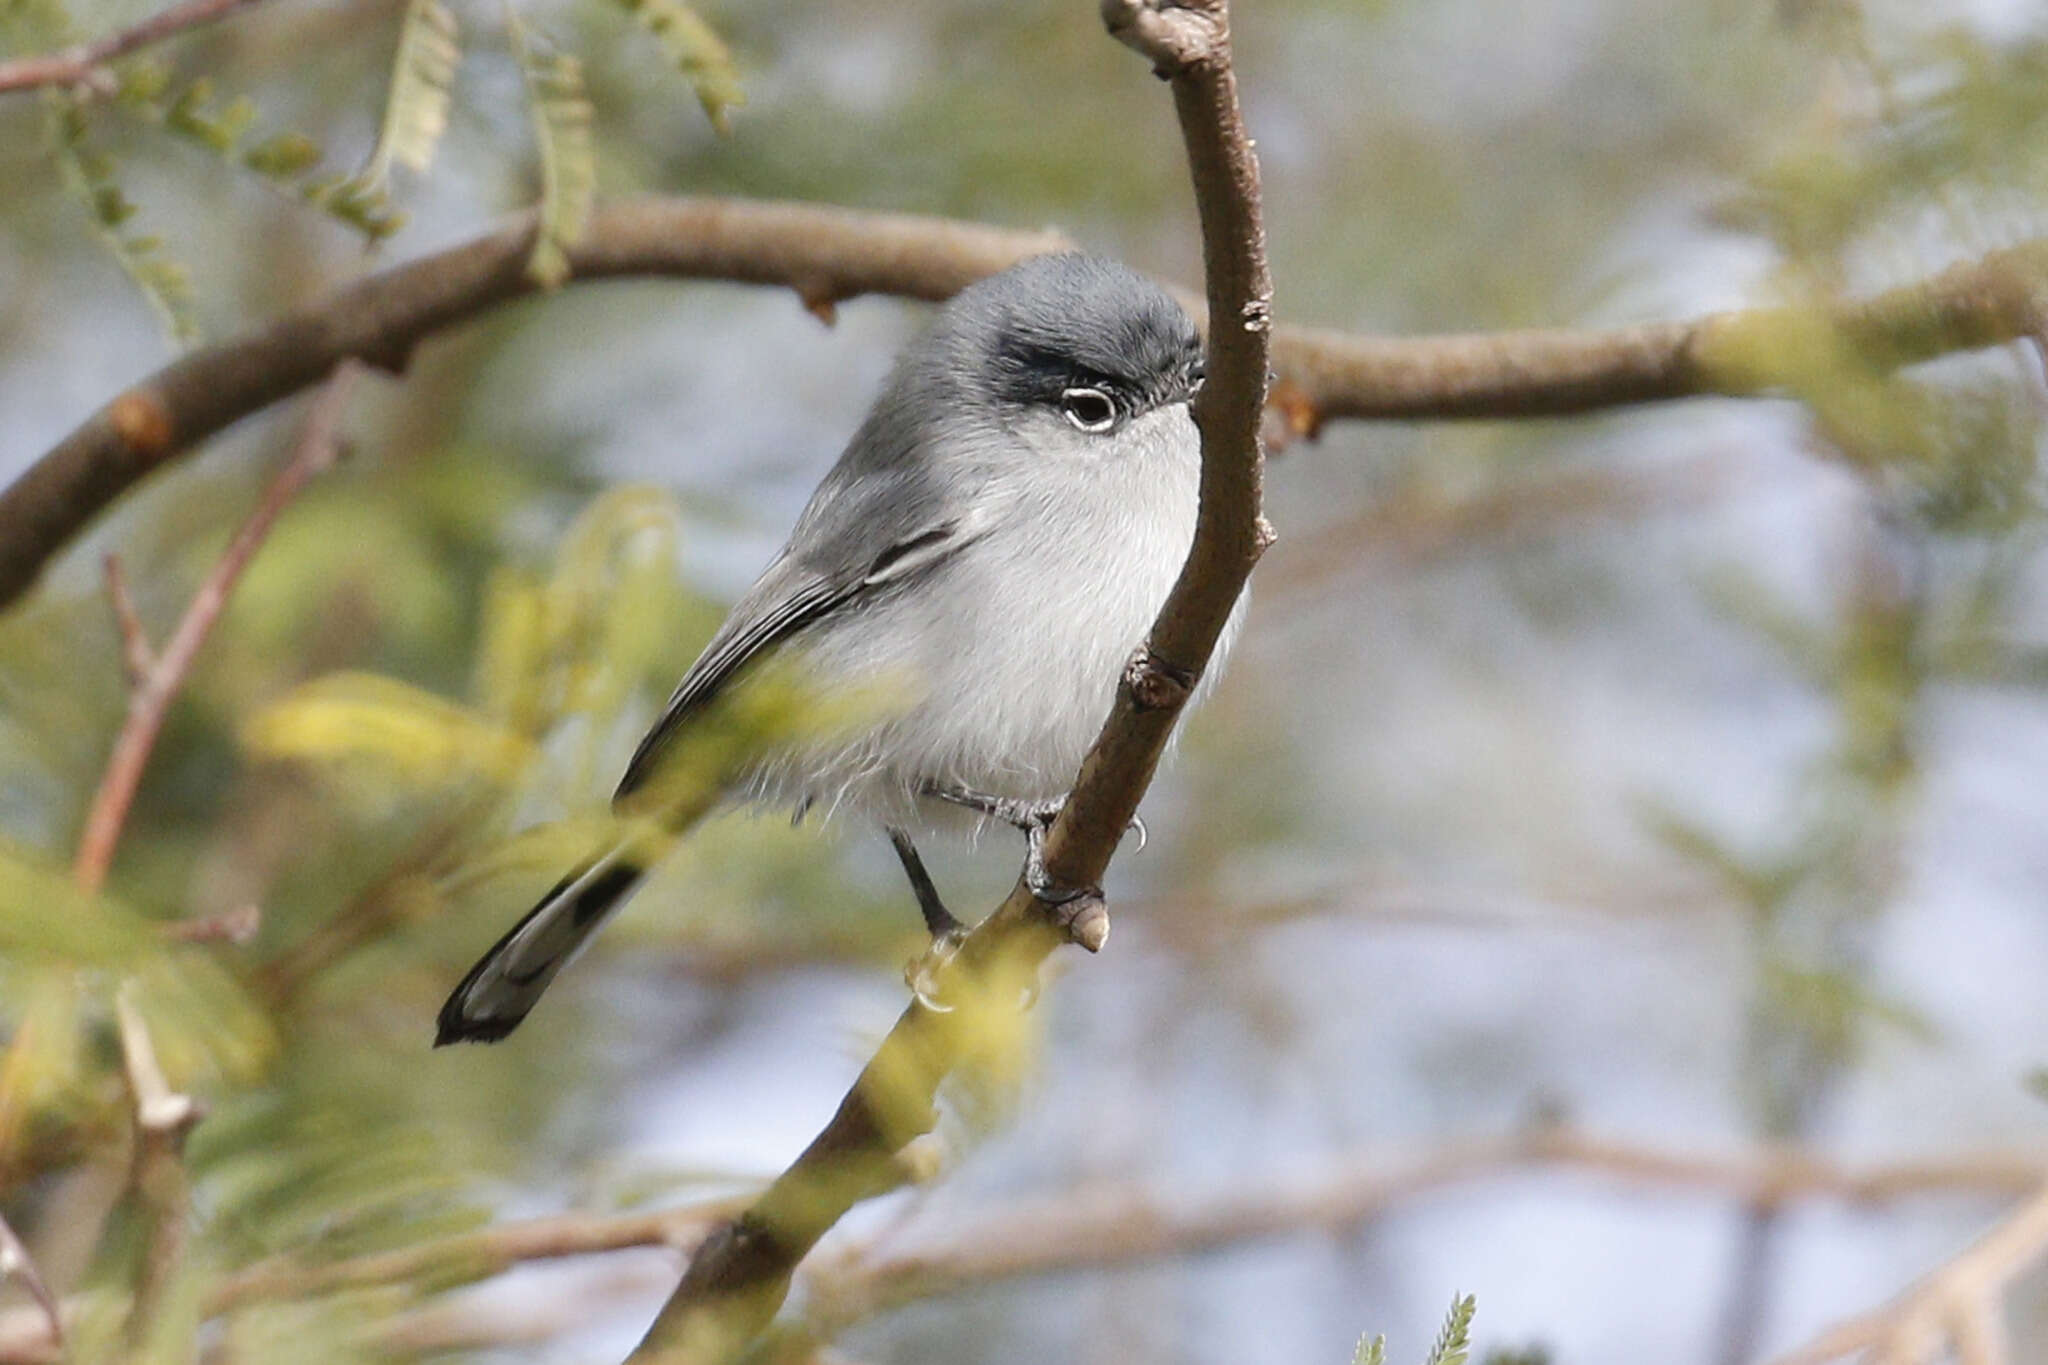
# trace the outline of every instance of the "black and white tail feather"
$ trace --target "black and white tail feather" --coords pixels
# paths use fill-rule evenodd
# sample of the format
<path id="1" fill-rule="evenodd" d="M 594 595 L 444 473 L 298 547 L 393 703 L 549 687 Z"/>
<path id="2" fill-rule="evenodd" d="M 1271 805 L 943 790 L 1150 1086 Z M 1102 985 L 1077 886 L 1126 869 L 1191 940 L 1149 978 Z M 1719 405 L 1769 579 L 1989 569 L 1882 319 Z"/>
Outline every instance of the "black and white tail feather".
<path id="1" fill-rule="evenodd" d="M 437 1019 L 436 1047 L 458 1042 L 494 1042 L 510 1034 L 527 1015 L 561 969 L 569 964 L 637 886 L 646 871 L 623 844 L 584 864 L 559 882 L 473 966 L 444 1004 Z"/>

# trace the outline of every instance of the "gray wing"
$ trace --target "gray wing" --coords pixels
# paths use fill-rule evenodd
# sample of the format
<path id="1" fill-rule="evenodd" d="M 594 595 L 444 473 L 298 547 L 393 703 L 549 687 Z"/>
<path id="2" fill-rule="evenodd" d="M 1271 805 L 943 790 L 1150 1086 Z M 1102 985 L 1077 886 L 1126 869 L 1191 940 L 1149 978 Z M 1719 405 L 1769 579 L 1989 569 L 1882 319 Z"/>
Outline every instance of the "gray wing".
<path id="1" fill-rule="evenodd" d="M 825 480 L 800 519 L 789 544 L 735 606 L 687 673 L 630 761 L 613 799 L 625 798 L 645 784 L 678 731 L 752 661 L 811 624 L 935 566 L 978 537 L 983 529 L 972 517 L 948 515 L 926 480 L 901 472 L 870 472 L 855 478 L 843 462 Z"/>

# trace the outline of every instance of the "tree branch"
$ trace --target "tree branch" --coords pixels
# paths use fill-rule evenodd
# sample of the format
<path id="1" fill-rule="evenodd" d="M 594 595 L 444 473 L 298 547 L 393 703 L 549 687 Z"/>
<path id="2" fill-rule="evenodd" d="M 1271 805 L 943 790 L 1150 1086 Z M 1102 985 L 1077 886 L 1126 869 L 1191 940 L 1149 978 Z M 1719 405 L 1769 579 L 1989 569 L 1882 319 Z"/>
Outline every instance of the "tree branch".
<path id="1" fill-rule="evenodd" d="M 525 217 L 489 235 L 374 275 L 244 336 L 183 356 L 114 398 L 0 494 L 0 608 L 15 601 L 70 538 L 138 480 L 224 428 L 317 381 L 349 356 L 396 370 L 420 341 L 538 289 L 524 273 L 533 224 Z M 1312 435 L 1327 420 L 1500 418 L 1582 413 L 1660 400 L 1770 392 L 1787 378 L 1764 363 L 1771 339 L 1815 319 L 1794 309 L 1763 309 L 1611 330 L 1554 330 L 1439 337 L 1379 338 L 1285 325 L 1272 329 L 1275 408 L 1295 432 Z M 602 207 L 571 259 L 575 281 L 646 275 L 788 286 L 815 309 L 867 292 L 936 300 L 1025 256 L 1071 245 L 1057 234 L 1016 232 L 951 220 L 865 213 L 819 205 L 681 198 L 640 200 Z M 1823 320 L 1874 365 L 1893 366 L 2034 336 L 2041 328 L 2041 283 L 2048 278 L 2048 242 L 2034 242 L 1985 256 L 1922 281 L 1832 310 Z"/>
<path id="2" fill-rule="evenodd" d="M 140 23 L 88 43 L 55 53 L 0 62 L 0 94 L 54 85 L 84 85 L 101 90 L 110 87 L 104 65 L 130 53 L 196 27 L 216 22 L 264 0 L 185 0 Z"/>
<path id="3" fill-rule="evenodd" d="M 1885 1307 L 1837 1324 L 1806 1345 L 1777 1359 L 1772 1365 L 1817 1365 L 1851 1355 L 1863 1356 L 1884 1365 L 1930 1365 L 1952 1357 L 1961 1365 L 2009 1365 L 2012 1358 L 2005 1328 L 2003 1299 L 2013 1281 L 2048 1257 L 2048 1182 L 1963 1252 Z"/>
<path id="4" fill-rule="evenodd" d="M 1113 709 L 1045 843 L 1045 869 L 1058 884 L 1079 889 L 1096 887 L 1148 783 L 1163 746 L 1270 534 L 1260 514 L 1262 459 L 1257 437 L 1266 383 L 1270 304 L 1255 164 L 1238 109 L 1223 0 L 1203 0 L 1173 13 L 1200 16 L 1191 56 L 1154 57 L 1174 90 L 1202 222 L 1211 317 L 1235 320 L 1209 333 L 1207 379 L 1194 409 L 1203 440 L 1200 506 L 1189 558 L 1146 642 L 1127 669 Z M 958 1063 L 989 1050 L 991 1038 L 1015 1038 L 1015 1014 L 1032 992 L 1042 960 L 1063 940 L 1098 947 L 1106 928 L 1098 892 L 1055 907 L 1039 901 L 1020 879 L 1011 893 L 937 973 L 935 1009 L 920 995 L 901 1016 L 823 1131 L 747 1212 L 706 1240 L 631 1360 L 672 1364 L 731 1360 L 773 1320 L 799 1261 L 848 1208 L 904 1179 L 903 1148 L 932 1127 L 936 1090 Z"/>
<path id="5" fill-rule="evenodd" d="M 1726 1155 L 1675 1152 L 1556 1127 L 1538 1127 L 1522 1133 L 1442 1144 L 1420 1153 L 1365 1152 L 1300 1177 L 1257 1184 L 1207 1200 L 1162 1201 L 1152 1186 L 1134 1182 L 1108 1183 L 986 1210 L 942 1239 L 878 1257 L 869 1250 L 843 1250 L 811 1269 L 810 1286 L 821 1301 L 814 1328 L 885 1311 L 896 1304 L 1012 1278 L 1199 1254 L 1246 1242 L 1367 1222 L 1410 1200 L 1452 1186 L 1549 1170 L 1578 1173 L 1623 1184 L 1742 1200 L 1833 1200 L 1870 1207 L 1931 1196 L 2021 1196 L 2040 1188 L 2048 1169 L 2039 1153 L 1999 1149 L 1883 1164 L 1849 1165 L 1794 1145 Z M 619 1214 L 569 1214 L 508 1223 L 388 1252 L 311 1267 L 280 1257 L 225 1276 L 204 1298 L 208 1317 L 260 1302 L 428 1280 L 437 1291 L 476 1282 L 524 1263 L 647 1247 L 688 1248 L 737 1201 L 715 1200 L 673 1209 Z M 48 1316 L 40 1311 L 0 1314 L 0 1362 L 48 1358 Z"/>
<path id="6" fill-rule="evenodd" d="M 359 367 L 345 360 L 314 406 L 304 434 L 292 458 L 267 487 L 258 504 L 204 580 L 161 652 L 150 651 L 116 561 L 108 560 L 109 589 L 121 627 L 131 683 L 128 711 L 87 814 L 73 866 L 74 880 L 90 895 L 102 886 L 145 767 L 167 713 L 235 585 L 283 509 L 308 481 L 331 465 L 338 454 L 338 424 Z"/>
<path id="7" fill-rule="evenodd" d="M 437 1292 L 486 1279 L 526 1262 L 572 1257 L 637 1247 L 665 1246 L 684 1252 L 694 1250 L 711 1227 L 741 1211 L 752 1199 L 747 1196 L 702 1202 L 684 1207 L 615 1215 L 564 1215 L 505 1223 L 427 1243 L 324 1264 L 308 1265 L 287 1257 L 264 1261 L 227 1277 L 207 1295 L 205 1310 L 210 1317 L 258 1300 L 292 1300 L 362 1288 L 429 1281 Z"/>
<path id="8" fill-rule="evenodd" d="M 1746 1202 L 1827 1199 L 1869 1207 L 1927 1194 L 2018 1195 L 2037 1188 L 2048 1170 L 2039 1156 L 2004 1151 L 1892 1165 L 1850 1166 L 1802 1148 L 1779 1146 L 1732 1157 L 1681 1153 L 1594 1137 L 1562 1128 L 1540 1127 L 1521 1134 L 1448 1144 L 1414 1157 L 1377 1152 L 1342 1161 L 1310 1175 L 1197 1200 L 1162 1201 L 1153 1188 L 1140 1184 L 1098 1185 L 988 1213 L 940 1240 L 880 1258 L 851 1248 L 811 1268 L 807 1277 L 812 1329 L 828 1340 L 853 1323 L 910 1302 L 1012 1279 L 1197 1255 L 1268 1239 L 1356 1227 L 1411 1199 L 1448 1187 L 1549 1169 L 1582 1173 L 1626 1185 L 1692 1191 Z"/>

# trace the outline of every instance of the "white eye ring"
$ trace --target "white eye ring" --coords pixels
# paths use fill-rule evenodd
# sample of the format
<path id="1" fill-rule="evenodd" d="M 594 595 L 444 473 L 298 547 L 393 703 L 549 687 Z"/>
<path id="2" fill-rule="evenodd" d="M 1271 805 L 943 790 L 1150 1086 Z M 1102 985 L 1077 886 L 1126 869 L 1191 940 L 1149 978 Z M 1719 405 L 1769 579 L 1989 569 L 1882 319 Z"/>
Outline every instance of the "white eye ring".
<path id="1" fill-rule="evenodd" d="M 1083 432 L 1097 434 L 1107 431 L 1116 424 L 1117 408 L 1111 396 L 1101 389 L 1092 387 L 1072 387 L 1063 391 L 1060 400 L 1061 411 L 1073 426 Z"/>

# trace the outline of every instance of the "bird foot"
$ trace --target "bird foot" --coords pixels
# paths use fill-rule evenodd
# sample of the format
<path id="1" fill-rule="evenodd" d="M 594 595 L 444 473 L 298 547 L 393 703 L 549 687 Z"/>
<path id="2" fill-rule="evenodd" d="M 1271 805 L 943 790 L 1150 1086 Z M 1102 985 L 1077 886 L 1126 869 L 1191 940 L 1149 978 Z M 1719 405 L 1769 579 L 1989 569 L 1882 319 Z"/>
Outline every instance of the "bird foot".
<path id="1" fill-rule="evenodd" d="M 1012 825 L 1026 835 L 1027 854 L 1023 877 L 1027 889 L 1050 910 L 1052 919 L 1071 941 L 1092 952 L 1100 951 L 1108 936 L 1109 922 L 1104 894 L 1099 886 L 1073 886 L 1056 879 L 1044 864 L 1044 845 L 1047 833 L 1063 806 L 1063 800 L 1031 802 L 993 796 L 958 787 L 933 786 L 927 789 L 930 795 Z M 1143 822 L 1134 817 L 1130 825 L 1139 835 L 1141 849 L 1147 837 Z"/>
<path id="2" fill-rule="evenodd" d="M 936 988 L 940 976 L 964 943 L 967 933 L 965 927 L 957 925 L 934 935 L 925 952 L 905 965 L 904 981 L 919 1004 L 933 1013 L 951 1013 L 957 1006 L 942 1001 Z"/>

